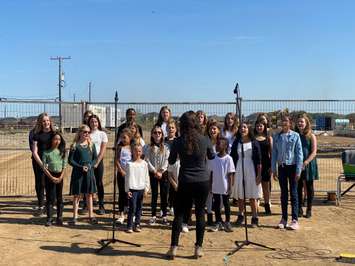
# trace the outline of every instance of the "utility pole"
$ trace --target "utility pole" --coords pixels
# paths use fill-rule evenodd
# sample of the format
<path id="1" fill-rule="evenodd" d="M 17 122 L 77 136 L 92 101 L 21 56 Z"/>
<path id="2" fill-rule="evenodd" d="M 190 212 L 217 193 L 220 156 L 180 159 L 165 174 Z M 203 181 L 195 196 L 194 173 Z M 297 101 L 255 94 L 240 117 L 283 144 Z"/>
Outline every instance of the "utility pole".
<path id="1" fill-rule="evenodd" d="M 51 57 L 50 60 L 57 60 L 58 62 L 59 73 L 58 77 L 58 81 L 59 99 L 59 127 L 61 132 L 62 130 L 62 114 L 61 109 L 62 99 L 62 95 L 61 91 L 63 86 L 64 77 L 64 73 L 62 71 L 62 64 L 63 60 L 68 60 L 72 58 L 70 56 L 66 57 L 58 56 L 56 57 Z"/>
<path id="2" fill-rule="evenodd" d="M 90 104 L 92 99 L 91 96 L 92 83 L 90 80 L 88 88 L 89 92 L 89 102 Z"/>
<path id="3" fill-rule="evenodd" d="M 76 94 L 74 92 L 73 96 L 73 100 L 75 103 L 76 99 Z"/>

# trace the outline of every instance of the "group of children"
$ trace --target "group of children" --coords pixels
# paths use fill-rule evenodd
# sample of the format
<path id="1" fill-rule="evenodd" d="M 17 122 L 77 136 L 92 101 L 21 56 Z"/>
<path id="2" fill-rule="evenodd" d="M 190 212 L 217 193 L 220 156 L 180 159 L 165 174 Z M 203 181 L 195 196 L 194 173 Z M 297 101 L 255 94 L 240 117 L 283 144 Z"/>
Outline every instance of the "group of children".
<path id="1" fill-rule="evenodd" d="M 236 224 L 241 225 L 244 219 L 244 198 L 249 199 L 252 212 L 251 224 L 254 228 L 259 225 L 258 212 L 260 198 L 264 195 L 265 214 L 271 215 L 270 200 L 271 175 L 276 176 L 275 166 L 277 162 L 279 168 L 289 162 L 279 161 L 285 158 L 277 157 L 280 153 L 284 155 L 285 146 L 279 145 L 273 149 L 273 139 L 268 129 L 267 117 L 263 114 L 259 115 L 255 123 L 254 130 L 245 122 L 240 123 L 234 113 L 229 113 L 225 116 L 223 130 L 216 119 L 207 119 L 204 111 L 197 111 L 197 117 L 200 123 L 201 133 L 209 137 L 218 156 L 208 162 L 208 170 L 211 176 L 210 194 L 206 203 L 207 219 L 212 231 L 224 230 L 232 233 L 230 203 L 230 198 L 237 200 L 239 212 Z M 134 119 L 125 123 L 125 128 L 120 129 L 117 140 L 115 163 L 117 171 L 117 181 L 119 193 L 118 206 L 119 215 L 117 222 L 123 224 L 127 213 L 127 233 L 141 232 L 140 222 L 143 198 L 151 189 L 151 212 L 150 225 L 156 224 L 158 195 L 160 194 L 161 223 L 168 225 L 168 206 L 173 213 L 178 182 L 180 164 L 179 160 L 173 165 L 168 164 L 170 146 L 178 135 L 178 125 L 172 118 L 170 109 L 164 105 L 160 110 L 158 122 L 152 129 L 149 144 L 144 143 L 141 129 Z M 80 196 L 84 193 L 87 204 L 89 221 L 92 225 L 97 223 L 93 210 L 93 198 L 99 187 L 99 214 L 105 214 L 102 182 L 103 170 L 102 161 L 108 140 L 106 135 L 102 130 L 97 116 L 91 116 L 91 126 L 81 125 L 70 148 L 68 162 L 72 167 L 70 193 L 73 197 L 73 218 L 68 224 L 75 225 L 77 221 Z M 67 165 L 65 153 L 65 142 L 60 132 L 53 132 L 47 147 L 42 156 L 42 168 L 45 175 L 46 193 L 47 227 L 53 223 L 51 205 L 57 200 L 57 224 L 62 225 L 63 200 L 62 195 L 64 170 Z M 303 117 L 307 125 L 302 127 L 302 123 L 298 123 L 298 134 L 308 136 L 303 142 L 309 156 L 302 161 L 299 156 L 290 161 L 290 165 L 296 165 L 298 177 L 302 170 L 309 169 L 302 177 L 310 191 L 307 199 L 313 198 L 313 180 L 318 178 L 314 175 L 310 177 L 309 171 L 317 171 L 314 161 L 316 150 L 316 140 L 309 128 L 309 120 Z M 285 199 L 287 191 L 280 183 L 283 215 L 279 226 L 287 224 L 287 203 Z M 187 225 L 191 215 L 191 211 L 184 215 L 182 231 L 187 232 Z M 292 208 L 299 204 L 292 189 Z M 288 129 L 276 136 L 285 141 L 284 134 L 290 134 Z M 311 199 L 308 203 L 307 216 L 311 217 Z M 222 220 L 221 210 L 224 206 L 225 221 Z M 293 209 L 292 222 L 298 220 Z M 299 184 L 299 194 L 302 195 L 303 186 Z M 213 211 L 215 215 L 215 224 L 213 220 Z M 298 224 L 290 229 L 297 229 Z M 102 169 L 97 173 L 99 165 Z M 272 155 L 276 156 L 272 161 Z M 287 177 L 291 173 L 285 173 Z"/>

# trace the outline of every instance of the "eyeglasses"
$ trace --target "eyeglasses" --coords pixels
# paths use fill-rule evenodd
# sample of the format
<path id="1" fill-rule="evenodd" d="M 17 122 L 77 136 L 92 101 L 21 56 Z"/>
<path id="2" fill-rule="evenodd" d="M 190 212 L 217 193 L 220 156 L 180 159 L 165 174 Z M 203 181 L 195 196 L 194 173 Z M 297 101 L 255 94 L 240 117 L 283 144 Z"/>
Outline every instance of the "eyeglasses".
<path id="1" fill-rule="evenodd" d="M 82 131 L 83 134 L 89 134 L 91 132 L 89 131 Z"/>
<path id="2" fill-rule="evenodd" d="M 154 131 L 153 134 L 161 135 L 163 133 L 160 131 Z"/>

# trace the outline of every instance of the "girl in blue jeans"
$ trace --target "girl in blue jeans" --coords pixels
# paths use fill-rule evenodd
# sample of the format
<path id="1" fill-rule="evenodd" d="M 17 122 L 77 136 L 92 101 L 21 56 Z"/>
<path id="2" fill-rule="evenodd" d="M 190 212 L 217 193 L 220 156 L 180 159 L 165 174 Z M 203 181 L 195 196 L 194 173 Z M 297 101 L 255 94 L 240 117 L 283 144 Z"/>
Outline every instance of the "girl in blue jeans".
<path id="1" fill-rule="evenodd" d="M 281 192 L 281 198 L 282 218 L 277 226 L 281 229 L 287 228 L 288 209 L 288 184 L 289 182 L 291 201 L 292 221 L 289 227 L 290 229 L 295 230 L 299 229 L 298 218 L 298 203 L 297 184 L 302 170 L 303 158 L 302 146 L 299 134 L 291 130 L 291 119 L 286 115 L 282 117 L 282 131 L 274 136 L 274 143 L 272 151 L 272 166 L 271 164 L 274 179 L 279 181 Z M 278 166 L 278 175 L 276 171 L 276 163 Z"/>

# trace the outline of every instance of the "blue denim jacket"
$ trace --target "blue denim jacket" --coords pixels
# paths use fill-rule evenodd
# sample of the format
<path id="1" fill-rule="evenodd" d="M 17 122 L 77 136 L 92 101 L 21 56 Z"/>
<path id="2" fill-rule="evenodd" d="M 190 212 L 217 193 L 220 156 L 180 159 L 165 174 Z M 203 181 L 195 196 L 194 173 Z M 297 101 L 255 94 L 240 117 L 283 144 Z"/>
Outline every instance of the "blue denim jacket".
<path id="1" fill-rule="evenodd" d="M 271 162 L 272 172 L 275 173 L 276 171 L 276 162 L 280 166 L 281 164 L 288 165 L 296 165 L 296 175 L 300 175 L 302 169 L 303 161 L 303 157 L 302 146 L 299 134 L 291 130 L 287 134 L 287 142 L 283 144 L 283 140 L 281 136 L 282 132 L 278 133 L 273 136 L 273 146 Z"/>

